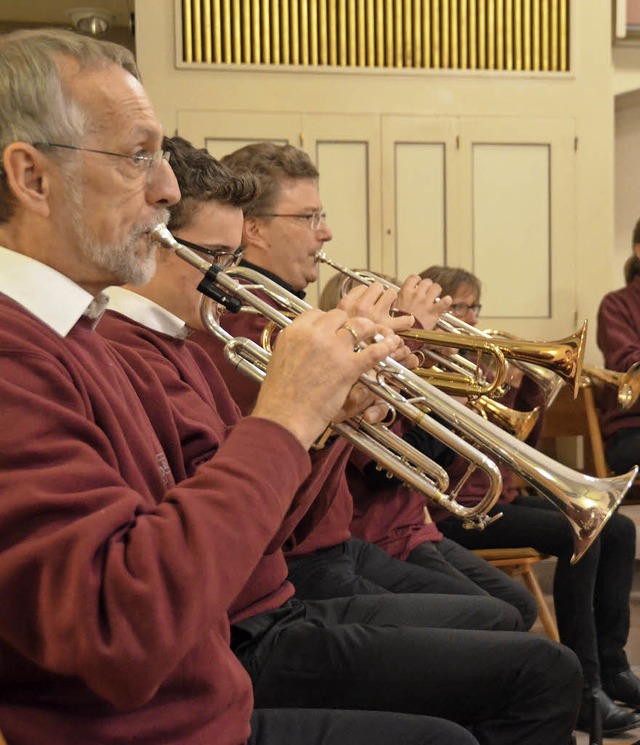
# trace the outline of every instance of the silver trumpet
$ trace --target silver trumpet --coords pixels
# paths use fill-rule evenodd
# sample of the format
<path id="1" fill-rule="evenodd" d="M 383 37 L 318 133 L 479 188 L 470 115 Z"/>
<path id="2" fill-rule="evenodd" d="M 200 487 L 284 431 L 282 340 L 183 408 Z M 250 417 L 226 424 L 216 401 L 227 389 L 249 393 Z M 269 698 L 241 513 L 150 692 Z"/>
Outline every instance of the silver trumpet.
<path id="1" fill-rule="evenodd" d="M 331 423 L 329 428 L 346 439 L 388 472 L 463 520 L 464 527 L 482 529 L 499 517 L 486 515 L 498 499 L 502 489 L 502 477 L 495 463 L 472 445 L 458 437 L 446 427 L 425 413 L 381 379 L 382 368 L 377 377 L 364 374 L 359 380 L 393 409 L 430 434 L 443 442 L 470 462 L 470 469 L 480 468 L 488 479 L 487 492 L 477 505 L 467 507 L 456 503 L 456 493 L 448 495 L 449 477 L 444 469 L 383 425 L 372 425 L 359 417 L 341 423 Z M 271 355 L 261 346 L 247 338 L 231 336 L 217 321 L 216 303 L 223 305 L 233 313 L 248 307 L 264 316 L 281 328 L 291 324 L 292 318 L 312 307 L 258 272 L 243 268 L 234 268 L 223 271 L 174 239 L 167 227 L 159 224 L 151 233 L 154 238 L 204 274 L 204 278 L 198 288 L 204 295 L 200 308 L 202 321 L 205 328 L 223 343 L 227 359 L 240 371 L 258 382 L 263 381 Z M 265 292 L 282 310 L 261 299 L 255 292 Z M 400 371 L 406 369 L 388 357 L 380 368 L 391 365 Z M 245 283 L 236 282 L 235 276 L 239 276 Z"/>
<path id="2" fill-rule="evenodd" d="M 378 365 L 375 378 L 364 374 L 359 380 L 396 410 L 461 454 L 486 473 L 490 483 L 489 490 L 481 502 L 473 507 L 463 507 L 441 492 L 427 478 L 420 491 L 474 527 L 482 528 L 495 518 L 486 515 L 498 498 L 501 487 L 499 470 L 493 461 L 498 460 L 536 488 L 560 510 L 570 522 L 574 538 L 573 564 L 578 561 L 598 535 L 635 479 L 638 466 L 625 475 L 602 479 L 588 476 L 564 466 L 512 436 L 419 377 L 391 358 L 387 358 Z M 246 268 L 237 268 L 223 272 L 177 242 L 163 224 L 152 231 L 156 239 L 206 275 L 199 289 L 216 302 L 230 301 L 229 305 L 236 310 L 245 303 L 283 328 L 293 321 L 286 313 L 297 315 L 312 307 L 261 274 Z M 246 339 L 234 339 L 219 326 L 211 302 L 205 299 L 201 314 L 206 327 L 226 344 L 225 351 L 237 367 L 260 381 L 264 375 L 270 357 L 260 346 Z M 331 424 L 332 429 L 372 456 L 369 446 L 360 440 L 362 433 L 357 422 L 352 421 L 342 424 Z M 382 460 L 376 460 L 417 490 L 417 478 L 406 479 L 396 471 L 398 457 L 380 444 Z M 426 414 L 434 412 L 453 429 L 482 448 L 483 453 Z M 282 308 L 284 313 L 255 295 L 261 291 Z"/>

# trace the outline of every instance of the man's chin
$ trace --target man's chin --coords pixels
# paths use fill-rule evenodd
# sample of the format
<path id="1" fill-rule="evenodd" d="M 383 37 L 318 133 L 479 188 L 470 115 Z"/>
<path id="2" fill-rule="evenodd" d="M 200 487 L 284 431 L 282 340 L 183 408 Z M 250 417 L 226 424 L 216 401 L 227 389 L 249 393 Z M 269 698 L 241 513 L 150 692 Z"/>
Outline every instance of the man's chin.
<path id="1" fill-rule="evenodd" d="M 142 286 L 147 284 L 154 277 L 156 269 L 156 263 L 154 259 L 152 262 L 147 262 L 142 266 L 137 268 L 132 272 L 130 274 L 125 284 L 130 284 L 134 286 Z"/>
<path id="2" fill-rule="evenodd" d="M 122 267 L 117 273 L 120 284 L 126 284 L 134 286 L 141 286 L 146 284 L 154 277 L 156 270 L 156 258 L 155 249 L 147 250 L 145 257 L 138 257 L 136 261 L 131 263 L 127 266 Z"/>

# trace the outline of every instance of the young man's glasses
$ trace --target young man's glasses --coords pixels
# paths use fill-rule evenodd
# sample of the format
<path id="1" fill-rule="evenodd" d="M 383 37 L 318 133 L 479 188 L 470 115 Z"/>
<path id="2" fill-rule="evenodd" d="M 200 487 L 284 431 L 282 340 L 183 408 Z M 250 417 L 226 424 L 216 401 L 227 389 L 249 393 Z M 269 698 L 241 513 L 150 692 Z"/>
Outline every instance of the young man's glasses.
<path id="1" fill-rule="evenodd" d="M 450 306 L 450 312 L 457 317 L 462 318 L 469 313 L 473 313 L 475 316 L 479 316 L 482 308 L 482 304 L 474 304 L 470 305 L 465 303 L 455 303 Z"/>
<path id="2" fill-rule="evenodd" d="M 234 251 L 229 251 L 221 249 L 210 249 L 191 242 L 177 236 L 176 240 L 181 244 L 199 253 L 204 254 L 212 258 L 214 264 L 224 270 L 228 269 L 236 265 L 242 257 L 244 248 L 240 247 Z"/>
<path id="3" fill-rule="evenodd" d="M 314 231 L 318 230 L 321 226 L 326 225 L 326 220 L 327 216 L 325 212 L 314 211 L 310 213 L 295 214 L 281 213 L 263 213 L 255 216 L 258 217 L 270 217 L 291 218 L 306 223 L 309 228 Z"/>

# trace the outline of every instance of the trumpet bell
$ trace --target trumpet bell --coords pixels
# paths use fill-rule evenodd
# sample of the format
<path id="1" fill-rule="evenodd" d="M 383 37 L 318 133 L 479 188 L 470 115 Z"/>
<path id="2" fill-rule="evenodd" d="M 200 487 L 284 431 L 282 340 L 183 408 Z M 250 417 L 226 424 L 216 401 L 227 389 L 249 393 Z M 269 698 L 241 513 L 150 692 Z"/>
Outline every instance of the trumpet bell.
<path id="1" fill-rule="evenodd" d="M 496 400 L 487 397 L 469 400 L 469 407 L 474 409 L 486 419 L 491 419 L 511 433 L 520 440 L 526 441 L 541 415 L 541 407 L 536 407 L 530 411 L 519 411 L 508 407 Z"/>
<path id="2" fill-rule="evenodd" d="M 637 401 L 640 394 L 640 361 L 631 366 L 621 377 L 618 388 L 617 402 L 620 408 L 627 409 L 634 405 Z"/>
<path id="3" fill-rule="evenodd" d="M 559 390 L 558 377 L 571 387 L 575 399 L 580 388 L 587 335 L 588 321 L 584 321 L 581 327 L 572 334 L 560 340 L 549 342 L 537 342 L 525 341 L 501 331 L 490 330 L 483 332 L 498 343 L 500 338 L 505 338 L 513 344 L 508 356 L 517 362 L 521 362 L 523 371 L 537 382 L 544 391 L 548 406 Z M 552 379 L 544 373 L 552 371 Z"/>
<path id="4" fill-rule="evenodd" d="M 574 536 L 574 552 L 571 559 L 572 564 L 576 563 L 583 555 L 597 537 L 622 500 L 626 492 L 634 482 L 638 472 L 638 465 L 626 474 L 606 479 L 600 479 L 593 477 L 584 477 L 584 481 L 580 485 L 579 491 L 575 493 L 575 483 L 566 487 L 574 489 L 574 495 L 570 498 L 564 498 L 558 495 L 552 500 L 557 508 L 564 514 L 571 526 Z"/>
<path id="5" fill-rule="evenodd" d="M 617 388 L 617 403 L 620 409 L 628 409 L 634 405 L 640 396 L 640 362 L 636 362 L 625 372 L 603 369 L 592 367 L 585 367 L 582 379 L 582 385 L 588 386 L 597 381 L 606 385 L 611 385 Z"/>

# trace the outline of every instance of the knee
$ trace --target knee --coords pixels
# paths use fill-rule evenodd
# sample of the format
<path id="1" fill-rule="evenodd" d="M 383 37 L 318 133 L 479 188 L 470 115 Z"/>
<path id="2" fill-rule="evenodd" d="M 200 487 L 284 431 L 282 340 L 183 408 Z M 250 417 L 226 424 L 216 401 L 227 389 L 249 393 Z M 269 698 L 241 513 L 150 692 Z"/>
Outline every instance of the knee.
<path id="1" fill-rule="evenodd" d="M 527 631 L 533 624 L 537 615 L 537 611 L 534 607 L 532 619 L 527 626 L 528 621 L 523 612 L 527 610 L 523 607 L 517 607 L 505 601 L 496 599 L 499 616 L 499 621 L 496 628 L 502 630 Z"/>
<path id="2" fill-rule="evenodd" d="M 520 599 L 519 597 L 517 606 L 522 619 L 524 630 L 530 630 L 538 616 L 538 607 L 537 602 L 533 595 L 527 591 Z"/>
<path id="3" fill-rule="evenodd" d="M 610 550 L 611 547 L 616 545 L 627 547 L 633 547 L 635 556 L 636 530 L 634 522 L 625 515 L 616 512 L 610 519 L 603 531 L 600 540 L 608 545 L 605 550 Z"/>
<path id="4" fill-rule="evenodd" d="M 560 643 L 554 642 L 540 637 L 537 641 L 538 648 L 533 651 L 531 659 L 532 664 L 551 697 L 558 697 L 566 700 L 567 707 L 577 706 L 581 695 L 583 680 L 581 664 L 577 656 L 572 650 Z"/>

